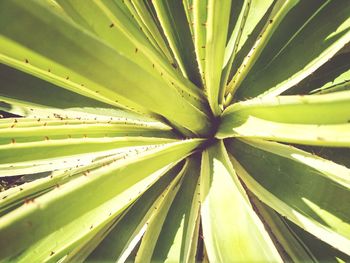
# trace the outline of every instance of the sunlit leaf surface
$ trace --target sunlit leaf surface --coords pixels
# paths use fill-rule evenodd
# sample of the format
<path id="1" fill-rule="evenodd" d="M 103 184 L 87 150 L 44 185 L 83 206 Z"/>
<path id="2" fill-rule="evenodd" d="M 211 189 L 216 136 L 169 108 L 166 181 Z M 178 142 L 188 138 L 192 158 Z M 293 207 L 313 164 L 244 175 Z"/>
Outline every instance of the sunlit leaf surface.
<path id="1" fill-rule="evenodd" d="M 334 262 L 350 262 L 350 1 L 343 0 L 48 0 L 0 0 L 0 262 Z"/>

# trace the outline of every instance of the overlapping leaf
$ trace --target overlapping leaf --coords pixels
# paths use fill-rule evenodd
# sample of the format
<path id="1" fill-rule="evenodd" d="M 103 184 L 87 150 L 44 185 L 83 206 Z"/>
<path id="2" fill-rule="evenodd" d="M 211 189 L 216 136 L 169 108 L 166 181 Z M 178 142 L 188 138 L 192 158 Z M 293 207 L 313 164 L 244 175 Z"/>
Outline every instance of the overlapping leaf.
<path id="1" fill-rule="evenodd" d="M 350 115 L 349 73 L 350 5 L 347 1 L 315 0 L 272 0 L 262 1 L 240 0 L 186 0 L 178 1 L 122 0 L 10 0 L 0 2 L 0 112 L 5 118 L 0 120 L 0 179 L 18 185 L 0 193 L 0 260 L 23 262 L 101 262 L 197 262 L 262 261 L 281 262 L 349 261 L 350 251 L 349 177 Z"/>

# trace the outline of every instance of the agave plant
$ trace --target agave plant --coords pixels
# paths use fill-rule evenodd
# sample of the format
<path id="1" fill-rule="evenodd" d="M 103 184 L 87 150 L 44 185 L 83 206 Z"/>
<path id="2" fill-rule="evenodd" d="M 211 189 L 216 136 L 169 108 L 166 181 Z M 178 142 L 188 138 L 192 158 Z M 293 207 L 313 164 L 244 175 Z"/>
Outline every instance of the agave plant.
<path id="1" fill-rule="evenodd" d="M 5 261 L 32 262 L 79 262 L 83 261 L 106 262 L 182 262 L 207 261 L 211 262 L 350 261 L 350 53 L 347 45 L 350 41 L 350 2 L 345 0 L 178 0 L 2 0 L 0 4 L 0 105 L 7 118 L 0 119 L 0 173 L 2 180 L 16 184 L 0 193 L 0 260 Z"/>

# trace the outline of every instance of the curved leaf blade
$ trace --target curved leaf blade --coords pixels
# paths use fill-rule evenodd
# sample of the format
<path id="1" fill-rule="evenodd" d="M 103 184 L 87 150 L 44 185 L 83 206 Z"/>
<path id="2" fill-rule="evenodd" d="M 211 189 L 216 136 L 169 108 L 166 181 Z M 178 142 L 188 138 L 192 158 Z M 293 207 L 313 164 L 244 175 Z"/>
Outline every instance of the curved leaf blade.
<path id="1" fill-rule="evenodd" d="M 327 161 L 286 145 L 258 140 L 252 141 L 229 140 L 228 145 L 233 157 L 232 162 L 239 175 L 250 190 L 261 200 L 279 213 L 322 240 L 345 253 L 350 254 L 349 247 L 350 224 L 349 205 L 350 190 L 349 168 Z M 254 163 L 250 159 L 254 157 Z"/>
<path id="2" fill-rule="evenodd" d="M 262 223 L 254 212 L 249 203 L 248 198 L 235 173 L 229 161 L 224 147 L 223 142 L 218 142 L 202 153 L 201 181 L 201 212 L 204 240 L 209 260 L 213 262 L 242 261 L 281 261 L 280 257 L 273 244 Z"/>

